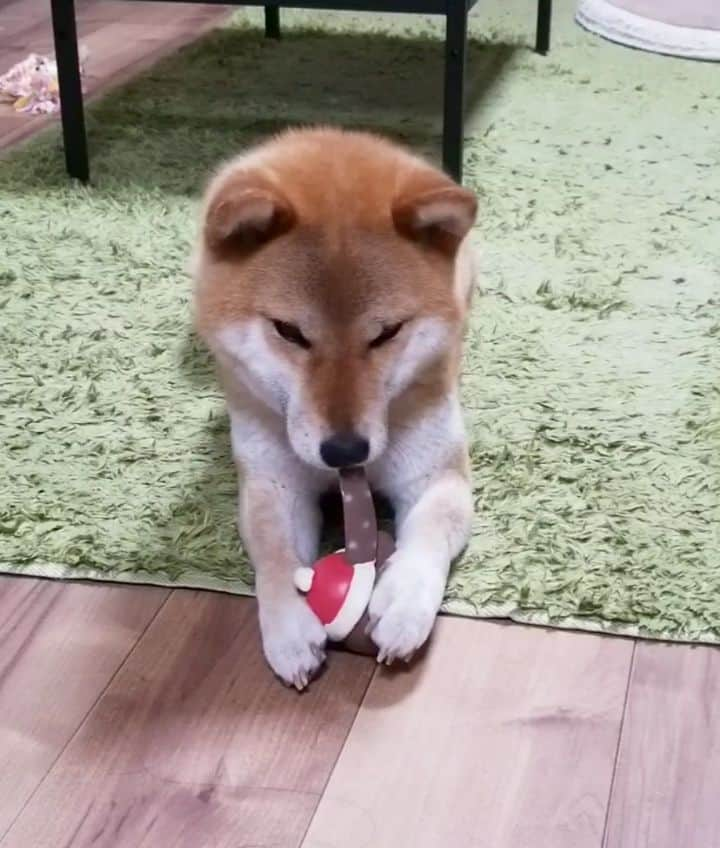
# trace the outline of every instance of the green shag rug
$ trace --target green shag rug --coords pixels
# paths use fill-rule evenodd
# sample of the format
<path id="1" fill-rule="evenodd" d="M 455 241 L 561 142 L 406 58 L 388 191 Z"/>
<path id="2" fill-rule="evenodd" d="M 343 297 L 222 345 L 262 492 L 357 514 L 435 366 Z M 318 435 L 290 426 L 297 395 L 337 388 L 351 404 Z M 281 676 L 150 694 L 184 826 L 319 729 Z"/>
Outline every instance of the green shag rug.
<path id="1" fill-rule="evenodd" d="M 529 51 L 534 17 L 527 0 L 511 0 L 474 11 L 469 66 L 468 181 L 480 194 L 484 276 L 470 331 L 464 389 L 475 477 L 477 521 L 472 541 L 453 573 L 445 603 L 448 612 L 673 639 L 720 642 L 720 96 L 716 66 L 670 59 L 613 46 L 574 27 L 572 0 L 557 2 L 552 53 L 544 59 Z M 251 141 L 287 124 L 329 122 L 382 130 L 436 155 L 440 129 L 442 42 L 440 21 L 406 17 L 284 12 L 285 40 L 264 41 L 253 13 L 177 55 L 90 109 L 94 186 L 71 187 L 65 179 L 57 129 L 0 161 L 0 568 L 12 573 L 159 583 L 249 592 L 252 578 L 234 529 L 235 485 L 225 416 L 209 359 L 190 331 L 190 282 L 185 270 L 201 185 L 214 164 Z"/>

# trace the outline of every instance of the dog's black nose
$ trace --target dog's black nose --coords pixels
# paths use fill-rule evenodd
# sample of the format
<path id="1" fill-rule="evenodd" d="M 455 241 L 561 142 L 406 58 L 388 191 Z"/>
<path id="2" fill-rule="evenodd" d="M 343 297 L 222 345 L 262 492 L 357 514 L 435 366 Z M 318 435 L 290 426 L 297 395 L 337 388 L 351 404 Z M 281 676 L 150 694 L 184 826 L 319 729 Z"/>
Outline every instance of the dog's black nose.
<path id="1" fill-rule="evenodd" d="M 329 467 L 340 468 L 362 464 L 367 460 L 369 453 L 369 444 L 368 440 L 352 432 L 346 432 L 335 434 L 320 444 L 320 454 L 322 459 Z"/>

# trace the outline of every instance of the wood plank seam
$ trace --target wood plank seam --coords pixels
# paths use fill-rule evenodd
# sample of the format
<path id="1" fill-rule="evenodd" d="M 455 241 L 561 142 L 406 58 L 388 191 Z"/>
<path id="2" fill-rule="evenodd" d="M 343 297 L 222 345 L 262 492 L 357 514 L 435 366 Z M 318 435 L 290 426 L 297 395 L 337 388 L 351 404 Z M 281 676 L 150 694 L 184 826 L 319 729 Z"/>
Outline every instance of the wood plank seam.
<path id="1" fill-rule="evenodd" d="M 12 819 L 6 829 L 0 835 L 0 848 L 16 823 L 29 805 L 61 757 L 80 731 L 106 691 L 111 685 L 134 652 L 147 631 L 165 606 L 175 590 L 168 590 L 166 595 L 126 653 L 105 685 L 88 707 L 72 734 L 70 734 L 56 756 L 48 766 L 44 776 L 38 783 Z"/>
<path id="2" fill-rule="evenodd" d="M 637 647 L 637 639 L 634 639 L 632 651 L 628 671 L 628 676 L 621 719 L 613 765 L 609 786 L 607 803 L 605 809 L 605 814 L 602 839 L 601 844 L 601 848 L 606 848 L 608 839 L 608 831 L 612 801 L 614 792 L 620 753 L 622 747 L 623 739 L 630 695 L 635 668 L 635 664 Z"/>
<path id="3" fill-rule="evenodd" d="M 350 848 L 411 846 L 433 848 L 443 844 L 500 848 L 525 848 L 529 845 L 569 848 L 600 848 L 633 651 L 634 641 L 456 619 L 439 621 L 435 639 L 421 665 L 406 674 L 376 673 L 307 832 L 301 848 Z"/>
<path id="4" fill-rule="evenodd" d="M 1 844 L 6 848 L 53 848 L 91 845 L 101 848 L 132 848 L 164 846 L 235 848 L 240 845 L 297 847 L 353 721 L 375 665 L 367 659 L 347 654 L 335 654 L 322 681 L 302 696 L 281 686 L 268 669 L 260 651 L 254 602 L 222 593 L 178 590 L 169 598 L 32 799 Z M 157 596 L 141 621 L 143 626 L 162 599 Z"/>
<path id="5" fill-rule="evenodd" d="M 12 657 L 8 663 L 0 671 L 0 686 L 10 677 L 10 673 L 14 670 L 18 663 L 21 659 L 26 643 L 33 639 L 34 632 L 30 632 L 26 638 L 26 642 L 21 644 L 15 657 Z M 44 622 L 57 604 L 59 599 L 59 594 L 52 598 L 40 617 L 39 624 L 45 623 Z M 40 585 L 38 582 L 32 589 L 25 599 L 28 604 L 32 604 L 40 589 Z M 16 628 L 12 627 L 10 633 Z"/>
<path id="6" fill-rule="evenodd" d="M 298 848 L 304 845 L 306 839 L 314 820 L 319 805 L 325 795 L 328 786 L 337 766 L 338 762 L 346 747 L 349 739 L 358 720 L 361 710 L 371 686 L 378 672 L 378 666 L 376 665 L 369 677 L 361 697 L 358 702 L 354 718 L 349 727 L 342 745 L 337 752 L 332 767 L 328 772 L 327 777 L 321 791 L 317 796 L 312 814 L 308 817 L 308 821 L 303 833 L 297 844 Z"/>

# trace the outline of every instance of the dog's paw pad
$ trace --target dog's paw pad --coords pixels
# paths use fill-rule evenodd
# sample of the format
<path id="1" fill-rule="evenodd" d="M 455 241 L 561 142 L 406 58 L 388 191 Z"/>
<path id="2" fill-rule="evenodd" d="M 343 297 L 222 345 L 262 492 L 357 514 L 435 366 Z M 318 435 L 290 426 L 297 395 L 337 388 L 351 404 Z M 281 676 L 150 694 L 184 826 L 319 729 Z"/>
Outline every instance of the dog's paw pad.
<path id="1" fill-rule="evenodd" d="M 378 649 L 377 662 L 390 664 L 397 659 L 409 661 L 413 655 L 426 641 L 432 630 L 436 615 L 435 608 L 421 608 L 408 604 L 397 603 L 389 608 L 375 623 L 370 634 Z"/>
<path id="2" fill-rule="evenodd" d="M 378 648 L 378 661 L 390 664 L 396 659 L 407 660 L 425 643 L 432 630 L 441 600 L 442 588 L 423 580 L 418 574 L 399 569 L 394 573 L 390 568 L 379 583 L 373 595 L 369 609 L 370 622 L 369 633 Z"/>
<path id="3" fill-rule="evenodd" d="M 287 685 L 303 690 L 325 662 L 325 651 L 326 633 L 318 619 L 301 599 L 269 613 L 260 614 L 264 653 L 269 664 L 278 677 Z"/>

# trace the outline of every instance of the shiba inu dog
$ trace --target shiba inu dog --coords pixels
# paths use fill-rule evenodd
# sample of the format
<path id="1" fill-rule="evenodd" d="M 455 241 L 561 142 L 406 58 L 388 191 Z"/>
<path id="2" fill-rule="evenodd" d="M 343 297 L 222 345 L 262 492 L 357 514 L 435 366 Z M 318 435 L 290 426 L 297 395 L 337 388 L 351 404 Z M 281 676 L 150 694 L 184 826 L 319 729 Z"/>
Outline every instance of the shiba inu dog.
<path id="1" fill-rule="evenodd" d="M 336 481 L 336 468 L 364 464 L 372 486 L 392 500 L 396 516 L 397 549 L 375 589 L 370 606 L 370 635 L 378 647 L 378 661 L 407 660 L 427 640 L 441 604 L 450 563 L 467 542 L 473 511 L 466 444 L 457 387 L 464 325 L 475 274 L 468 235 L 476 216 L 476 197 L 420 158 L 386 140 L 367 134 L 322 128 L 287 132 L 226 163 L 208 185 L 194 262 L 196 326 L 215 356 L 230 415 L 232 446 L 239 473 L 239 527 L 255 571 L 261 633 L 266 660 L 283 682 L 303 689 L 325 660 L 325 631 L 292 584 L 295 567 L 315 560 L 320 528 L 319 495 Z"/>

